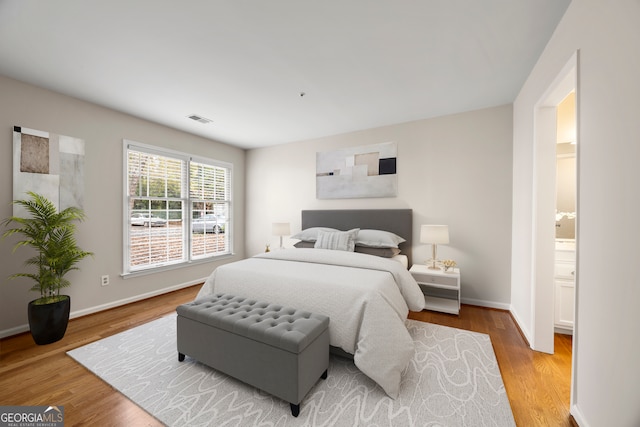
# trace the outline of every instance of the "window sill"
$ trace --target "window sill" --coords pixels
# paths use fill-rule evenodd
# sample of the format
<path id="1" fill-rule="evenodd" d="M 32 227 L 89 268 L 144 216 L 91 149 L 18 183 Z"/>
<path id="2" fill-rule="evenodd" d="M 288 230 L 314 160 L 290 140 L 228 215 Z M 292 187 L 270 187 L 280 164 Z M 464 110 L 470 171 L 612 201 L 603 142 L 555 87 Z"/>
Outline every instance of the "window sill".
<path id="1" fill-rule="evenodd" d="M 195 260 L 192 261 L 166 265 L 162 266 L 138 270 L 126 273 L 122 273 L 120 276 L 124 279 L 128 279 L 137 277 L 169 271 L 201 264 L 205 264 L 228 259 L 234 257 L 235 253 L 228 253 L 230 254 L 221 255 L 214 257 Z"/>

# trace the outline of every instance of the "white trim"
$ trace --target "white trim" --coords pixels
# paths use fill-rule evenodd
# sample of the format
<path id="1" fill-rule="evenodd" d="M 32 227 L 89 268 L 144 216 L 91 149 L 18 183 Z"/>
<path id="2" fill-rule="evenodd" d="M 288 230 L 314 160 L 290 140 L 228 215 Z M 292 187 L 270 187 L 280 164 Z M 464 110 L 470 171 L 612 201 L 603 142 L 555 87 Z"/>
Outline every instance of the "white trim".
<path id="1" fill-rule="evenodd" d="M 589 427 L 589 425 L 584 418 L 582 414 L 577 405 L 573 404 L 570 408 L 570 413 L 573 417 L 577 424 L 581 427 Z"/>
<path id="2" fill-rule="evenodd" d="M 110 302 L 105 304 L 72 312 L 69 318 L 75 318 L 99 312 L 124 305 L 150 298 L 192 286 L 205 281 L 206 277 L 156 290 L 142 294 L 119 300 Z"/>
<path id="3" fill-rule="evenodd" d="M 510 310 L 511 306 L 507 303 L 500 303 L 492 301 L 483 300 L 466 298 L 461 298 L 461 303 L 464 304 L 479 306 L 483 307 L 499 309 L 506 310 Z"/>
<path id="4" fill-rule="evenodd" d="M 571 90 L 576 90 L 576 120 L 579 120 L 578 89 L 578 51 L 575 51 L 555 77 L 534 106 L 533 135 L 533 193 L 531 273 L 531 324 L 532 332 L 531 349 L 554 354 L 554 321 L 553 310 L 555 297 L 553 289 L 555 243 L 555 223 L 552 215 L 555 205 L 555 186 L 556 138 L 555 131 L 557 106 Z M 576 138 L 579 138 L 578 131 L 578 123 L 576 123 Z M 576 194 L 577 208 L 579 208 L 578 194 Z"/>
<path id="5" fill-rule="evenodd" d="M 141 150 L 148 153 L 161 156 L 166 156 L 171 155 L 181 159 L 187 161 L 191 158 L 190 154 L 171 149 L 147 144 L 138 142 L 133 140 L 123 139 L 125 158 L 126 160 L 126 151 L 129 149 L 137 150 L 135 149 Z"/>
<path id="6" fill-rule="evenodd" d="M 129 141 L 123 138 L 122 151 L 122 164 L 123 170 L 121 178 L 122 178 L 122 190 L 121 197 L 122 203 L 121 207 L 122 217 L 122 262 L 122 272 L 124 272 L 129 263 L 129 257 L 130 253 L 129 246 L 129 230 L 125 224 L 129 223 L 130 219 L 128 216 L 128 211 L 125 207 L 127 203 L 128 186 L 129 182 L 127 175 L 128 161 L 128 153 Z"/>
<path id="7" fill-rule="evenodd" d="M 122 269 L 121 277 L 128 278 L 170 270 L 198 263 L 216 261 L 233 255 L 234 240 L 233 235 L 234 225 L 233 216 L 234 170 L 233 163 L 217 160 L 202 156 L 196 156 L 188 153 L 138 142 L 133 140 L 123 139 L 122 157 L 124 174 L 123 181 L 122 215 L 123 225 L 122 232 L 123 236 Z M 130 265 L 131 249 L 131 235 L 129 202 L 129 150 L 156 156 L 155 155 L 180 161 L 185 169 L 181 178 L 181 197 L 173 200 L 180 200 L 183 204 L 182 218 L 184 255 L 182 259 L 138 268 L 134 268 Z M 226 251 L 221 253 L 208 254 L 196 257 L 193 256 L 191 225 L 193 218 L 193 200 L 190 195 L 191 181 L 190 169 L 193 162 L 208 167 L 223 169 L 227 180 L 227 200 L 213 202 L 226 203 L 226 228 L 225 233 Z M 173 198 L 162 197 L 167 201 Z"/>
<path id="8" fill-rule="evenodd" d="M 143 300 L 189 287 L 204 282 L 208 278 L 204 277 L 205 278 L 197 279 L 146 293 L 115 301 L 100 305 L 76 311 L 70 313 L 70 319 L 72 319 L 108 310 L 114 308 Z M 29 331 L 29 324 L 25 324 L 9 329 L 0 331 L 0 338 L 4 338 Z"/>
<path id="9" fill-rule="evenodd" d="M 23 333 L 29 331 L 29 326 L 28 324 L 24 324 L 16 327 L 0 331 L 0 338 L 4 338 Z"/>
<path id="10" fill-rule="evenodd" d="M 521 320 L 517 314 L 517 312 L 513 310 L 513 306 L 509 310 L 512 316 L 519 328 L 522 333 L 525 337 L 529 344 L 531 349 L 532 336 L 531 332 L 526 328 L 525 329 L 524 324 Z"/>
<path id="11" fill-rule="evenodd" d="M 537 351 L 553 354 L 554 350 L 554 337 L 553 333 L 554 317 L 554 288 L 555 244 L 556 170 L 556 136 L 557 106 L 550 107 L 545 105 L 535 105 L 534 116 L 534 143 L 533 166 L 534 170 L 533 193 L 532 262 L 532 311 L 533 317 L 532 322 L 533 340 L 530 347 Z"/>
<path id="12" fill-rule="evenodd" d="M 185 267 L 190 267 L 197 264 L 202 264 L 220 261 L 223 260 L 234 257 L 236 253 L 226 253 L 221 255 L 217 255 L 213 257 L 201 258 L 190 261 L 170 264 L 162 266 L 153 267 L 146 269 L 142 269 L 127 273 L 121 273 L 120 275 L 123 279 L 127 279 L 146 275 L 153 274 Z"/>

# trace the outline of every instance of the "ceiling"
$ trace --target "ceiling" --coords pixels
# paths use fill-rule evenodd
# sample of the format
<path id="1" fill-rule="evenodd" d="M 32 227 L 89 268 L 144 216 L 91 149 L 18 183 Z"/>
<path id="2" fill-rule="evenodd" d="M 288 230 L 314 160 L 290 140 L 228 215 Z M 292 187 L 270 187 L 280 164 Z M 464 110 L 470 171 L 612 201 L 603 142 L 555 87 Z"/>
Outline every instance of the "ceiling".
<path id="1" fill-rule="evenodd" d="M 99 1 L 73 0 L 0 0 L 0 74 L 198 135 L 248 149 L 285 143 L 512 103 L 571 0 L 266 0 L 121 0 Z M 186 118 L 193 113 L 213 121 L 207 125 Z"/>

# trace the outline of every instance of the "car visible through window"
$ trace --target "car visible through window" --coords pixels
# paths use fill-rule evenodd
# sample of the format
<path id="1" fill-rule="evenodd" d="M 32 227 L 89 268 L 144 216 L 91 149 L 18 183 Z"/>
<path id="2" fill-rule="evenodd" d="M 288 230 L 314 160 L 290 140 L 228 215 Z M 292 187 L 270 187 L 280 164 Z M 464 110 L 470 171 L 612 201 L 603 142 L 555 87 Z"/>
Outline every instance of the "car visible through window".
<path id="1" fill-rule="evenodd" d="M 193 219 L 192 222 L 192 233 L 224 233 L 224 218 L 218 216 L 214 214 L 207 214 L 202 217 Z"/>
<path id="2" fill-rule="evenodd" d="M 155 227 L 160 226 L 164 226 L 168 223 L 165 219 L 158 217 L 148 213 L 134 213 L 131 217 L 131 225 L 138 226 L 143 226 L 148 227 L 150 226 Z"/>

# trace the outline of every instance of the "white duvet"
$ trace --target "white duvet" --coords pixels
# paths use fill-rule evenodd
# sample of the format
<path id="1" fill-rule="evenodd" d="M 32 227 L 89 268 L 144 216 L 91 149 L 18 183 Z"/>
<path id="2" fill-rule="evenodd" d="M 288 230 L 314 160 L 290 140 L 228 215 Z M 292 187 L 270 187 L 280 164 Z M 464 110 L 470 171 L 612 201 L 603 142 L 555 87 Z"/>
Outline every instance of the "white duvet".
<path id="1" fill-rule="evenodd" d="M 220 292 L 247 297 L 330 316 L 330 344 L 354 355 L 355 366 L 381 386 L 390 397 L 394 398 L 398 396 L 402 373 L 414 354 L 414 344 L 405 326 L 408 310 L 419 311 L 424 308 L 424 296 L 411 274 L 396 261 L 359 253 L 318 249 L 286 249 L 263 254 L 219 267 L 209 277 L 198 294 L 198 298 Z"/>

